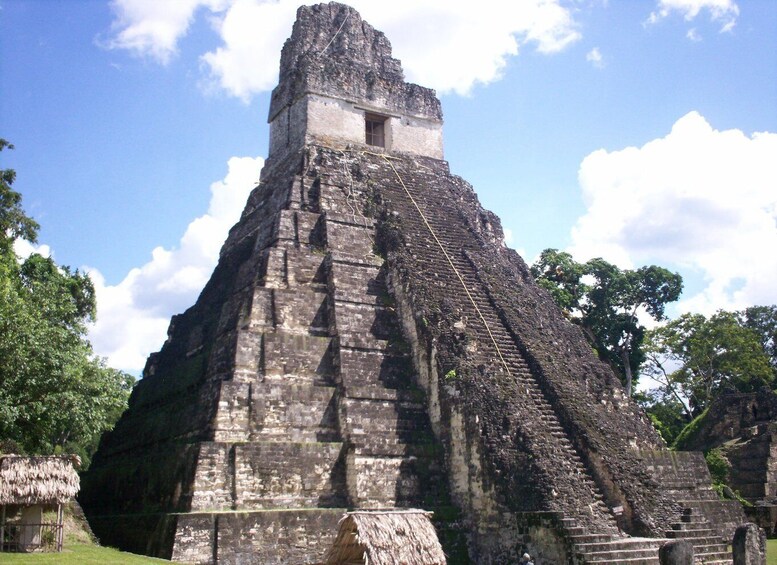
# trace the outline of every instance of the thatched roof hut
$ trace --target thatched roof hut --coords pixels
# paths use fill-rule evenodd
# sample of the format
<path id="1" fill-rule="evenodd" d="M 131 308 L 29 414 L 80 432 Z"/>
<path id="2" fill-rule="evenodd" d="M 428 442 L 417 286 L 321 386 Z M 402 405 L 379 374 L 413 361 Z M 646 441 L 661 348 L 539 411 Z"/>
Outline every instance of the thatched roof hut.
<path id="1" fill-rule="evenodd" d="M 433 513 L 420 510 L 407 510 L 363 511 L 348 512 L 340 521 L 338 534 L 324 561 L 325 565 L 446 565 L 446 558 L 430 518 Z"/>
<path id="2" fill-rule="evenodd" d="M 31 457 L 15 455 L 0 455 L 0 505 L 52 505 L 61 504 L 75 497 L 80 487 L 79 477 L 73 466 L 81 464 L 77 456 L 61 456 Z"/>

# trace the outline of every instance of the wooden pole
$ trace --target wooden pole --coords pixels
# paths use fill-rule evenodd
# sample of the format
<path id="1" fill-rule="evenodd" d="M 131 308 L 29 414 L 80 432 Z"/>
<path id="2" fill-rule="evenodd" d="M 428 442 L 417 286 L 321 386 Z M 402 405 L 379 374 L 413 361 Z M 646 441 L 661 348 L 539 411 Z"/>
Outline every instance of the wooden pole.
<path id="1" fill-rule="evenodd" d="M 0 552 L 3 552 L 4 542 L 5 529 L 6 517 L 6 505 L 2 505 L 2 516 L 0 519 Z"/>
<path id="2" fill-rule="evenodd" d="M 60 502 L 57 505 L 57 552 L 61 552 L 63 544 L 63 532 L 64 528 L 63 523 L 63 506 Z"/>

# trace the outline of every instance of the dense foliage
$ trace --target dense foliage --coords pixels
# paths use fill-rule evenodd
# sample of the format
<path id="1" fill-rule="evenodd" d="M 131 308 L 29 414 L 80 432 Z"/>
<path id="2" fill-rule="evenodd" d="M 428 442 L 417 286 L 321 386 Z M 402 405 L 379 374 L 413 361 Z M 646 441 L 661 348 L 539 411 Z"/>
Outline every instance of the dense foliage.
<path id="1" fill-rule="evenodd" d="M 59 265 L 49 258 L 34 253 L 22 262 L 15 254 L 13 243 L 18 238 L 36 241 L 38 224 L 23 212 L 20 194 L 11 188 L 16 176 L 12 170 L 2 170 L 0 184 L 0 451 L 19 451 L 30 454 L 47 454 L 59 452 L 76 452 L 87 464 L 103 431 L 111 428 L 125 407 L 134 378 L 105 366 L 103 361 L 95 357 L 86 336 L 87 324 L 94 320 L 96 305 L 94 289 L 89 276 Z M 0 140 L 0 149 L 13 147 L 4 140 Z"/>
<path id="2" fill-rule="evenodd" d="M 674 405 L 681 409 L 687 422 L 701 413 L 720 392 L 727 390 L 750 392 L 766 387 L 773 388 L 775 380 L 775 369 L 767 352 L 771 342 L 756 328 L 760 325 L 751 323 L 748 311 L 762 313 L 770 309 L 763 306 L 741 312 L 720 311 L 708 318 L 700 314 L 685 314 L 649 332 L 646 341 L 646 360 L 641 370 L 658 382 L 666 398 L 673 399 Z"/>
<path id="3" fill-rule="evenodd" d="M 609 363 L 622 377 L 623 382 L 630 395 L 640 365 L 644 359 L 643 343 L 646 329 L 640 321 L 640 316 L 648 316 L 656 320 L 664 320 L 664 311 L 666 304 L 677 300 L 682 290 L 682 277 L 658 266 L 648 266 L 633 270 L 623 270 L 598 257 L 583 264 L 576 262 L 570 254 L 553 249 L 545 249 L 531 268 L 532 273 L 539 285 L 549 291 L 557 303 L 572 321 L 580 325 L 601 358 Z"/>
<path id="4" fill-rule="evenodd" d="M 745 327 L 750 329 L 756 332 L 759 341 L 777 377 L 777 305 L 769 306 L 754 306 L 742 311 L 736 313 L 739 323 Z"/>

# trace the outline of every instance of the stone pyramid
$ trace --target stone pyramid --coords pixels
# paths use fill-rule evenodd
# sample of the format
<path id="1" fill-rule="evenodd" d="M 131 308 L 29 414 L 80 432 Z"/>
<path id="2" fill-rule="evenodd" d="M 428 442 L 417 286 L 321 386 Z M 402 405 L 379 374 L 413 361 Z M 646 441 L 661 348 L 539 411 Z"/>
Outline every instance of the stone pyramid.
<path id="1" fill-rule="evenodd" d="M 197 563 L 318 563 L 331 543 L 344 510 L 354 508 L 431 510 L 450 563 L 506 564 L 514 562 L 527 549 L 543 563 L 626 562 L 657 563 L 658 538 L 677 537 L 692 539 L 703 562 L 727 562 L 726 543 L 743 518 L 740 506 L 717 501 L 700 455 L 669 453 L 643 413 L 625 395 L 613 372 L 596 358 L 581 332 L 566 321 L 547 294 L 535 285 L 522 258 L 504 246 L 499 218 L 481 207 L 471 186 L 451 173 L 443 158 L 441 106 L 433 91 L 407 82 L 386 38 L 347 6 L 333 3 L 301 8 L 282 53 L 279 82 L 270 105 L 270 152 L 259 183 L 223 247 L 219 263 L 195 305 L 171 321 L 167 343 L 149 359 L 124 416 L 104 439 L 83 482 L 81 500 L 94 531 L 106 543 L 137 552 Z"/>

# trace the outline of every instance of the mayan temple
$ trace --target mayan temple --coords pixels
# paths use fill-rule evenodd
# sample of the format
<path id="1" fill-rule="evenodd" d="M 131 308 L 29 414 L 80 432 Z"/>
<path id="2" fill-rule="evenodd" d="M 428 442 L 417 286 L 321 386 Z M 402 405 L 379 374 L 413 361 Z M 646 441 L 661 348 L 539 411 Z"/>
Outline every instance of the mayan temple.
<path id="1" fill-rule="evenodd" d="M 472 186 L 451 173 L 443 158 L 442 107 L 432 90 L 405 82 L 400 62 L 392 57 L 390 42 L 348 6 L 334 3 L 299 8 L 291 36 L 282 49 L 279 80 L 269 107 L 270 151 L 259 182 L 222 249 L 218 265 L 195 305 L 171 320 L 166 344 L 150 357 L 125 414 L 103 441 L 84 480 L 80 500 L 100 541 L 135 552 L 195 563 L 315 564 L 322 562 L 345 510 L 414 508 L 430 511 L 449 564 L 510 565 L 528 550 L 539 564 L 590 563 L 659 564 L 658 549 L 666 539 L 689 539 L 700 563 L 732 563 L 727 545 L 744 517 L 739 503 L 718 501 L 701 453 L 668 451 L 645 415 L 626 395 L 612 370 L 597 359 L 581 331 L 566 320 L 548 295 L 536 286 L 523 259 L 504 245 L 500 219 L 480 206 Z"/>

